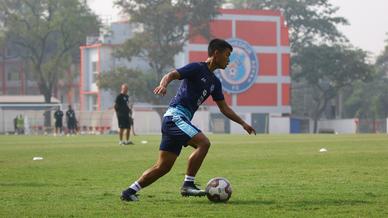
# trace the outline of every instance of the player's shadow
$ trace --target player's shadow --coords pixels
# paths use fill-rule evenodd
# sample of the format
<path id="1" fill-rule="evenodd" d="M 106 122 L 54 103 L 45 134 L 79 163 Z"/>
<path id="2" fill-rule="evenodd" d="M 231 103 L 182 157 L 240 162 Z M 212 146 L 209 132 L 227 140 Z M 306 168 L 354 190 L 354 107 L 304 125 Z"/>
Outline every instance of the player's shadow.
<path id="1" fill-rule="evenodd" d="M 364 200 L 344 199 L 334 199 L 312 200 L 307 200 L 287 202 L 281 202 L 273 200 L 241 200 L 243 199 L 235 200 L 231 199 L 231 200 L 225 203 L 221 203 L 209 202 L 206 198 L 202 198 L 206 200 L 202 201 L 193 201 L 189 203 L 194 204 L 202 204 L 206 205 L 210 204 L 219 205 L 227 204 L 234 205 L 264 205 L 262 206 L 269 205 L 282 204 L 283 206 L 300 207 L 332 206 L 345 205 L 356 205 L 369 204 L 372 202 Z"/>
<path id="2" fill-rule="evenodd" d="M 219 205 L 227 204 L 234 205 L 271 205 L 276 203 L 275 201 L 271 200 L 231 200 L 225 203 L 220 202 L 209 202 L 206 198 L 205 201 L 198 201 L 192 202 L 190 203 L 200 204 L 204 204 L 208 205 L 210 203 L 210 204 Z"/>
<path id="3" fill-rule="evenodd" d="M 227 204 L 238 205 L 271 205 L 276 203 L 275 201 L 271 200 L 232 200 L 228 202 L 227 203 Z"/>

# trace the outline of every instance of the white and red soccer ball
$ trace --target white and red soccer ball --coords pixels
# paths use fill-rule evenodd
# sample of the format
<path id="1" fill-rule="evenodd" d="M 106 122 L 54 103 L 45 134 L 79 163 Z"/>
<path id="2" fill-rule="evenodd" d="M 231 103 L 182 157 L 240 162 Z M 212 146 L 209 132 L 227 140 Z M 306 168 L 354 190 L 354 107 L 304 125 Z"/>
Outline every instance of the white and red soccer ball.
<path id="1" fill-rule="evenodd" d="M 232 194 L 232 188 L 230 182 L 225 178 L 221 177 L 217 177 L 212 179 L 207 183 L 206 189 L 207 197 L 210 201 L 215 202 L 227 202 L 230 198 Z"/>

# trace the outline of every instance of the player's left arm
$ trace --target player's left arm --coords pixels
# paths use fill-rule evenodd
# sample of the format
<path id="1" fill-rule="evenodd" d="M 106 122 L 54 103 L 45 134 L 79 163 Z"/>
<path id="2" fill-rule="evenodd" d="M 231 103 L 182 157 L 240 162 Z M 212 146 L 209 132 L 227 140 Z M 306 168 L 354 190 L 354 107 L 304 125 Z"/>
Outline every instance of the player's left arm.
<path id="1" fill-rule="evenodd" d="M 157 86 L 154 90 L 154 94 L 163 96 L 165 95 L 167 91 L 167 87 L 168 85 L 171 81 L 180 79 L 180 75 L 177 70 L 174 70 L 164 75 L 160 82 L 159 86 Z"/>
<path id="2" fill-rule="evenodd" d="M 223 114 L 230 119 L 235 122 L 239 124 L 250 134 L 252 134 L 252 133 L 256 135 L 256 133 L 255 129 L 248 124 L 237 115 L 226 103 L 225 100 L 218 100 L 220 101 L 216 101 L 218 107 Z"/>

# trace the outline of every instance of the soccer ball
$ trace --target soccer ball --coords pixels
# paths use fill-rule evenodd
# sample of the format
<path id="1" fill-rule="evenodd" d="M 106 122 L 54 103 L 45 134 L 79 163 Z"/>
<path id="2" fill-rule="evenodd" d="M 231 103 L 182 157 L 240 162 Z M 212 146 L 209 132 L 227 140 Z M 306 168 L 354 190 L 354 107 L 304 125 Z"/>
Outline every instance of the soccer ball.
<path id="1" fill-rule="evenodd" d="M 232 194 L 232 190 L 230 182 L 225 178 L 221 177 L 217 177 L 212 179 L 207 183 L 206 189 L 207 197 L 210 201 L 215 202 L 227 202 L 230 198 Z"/>

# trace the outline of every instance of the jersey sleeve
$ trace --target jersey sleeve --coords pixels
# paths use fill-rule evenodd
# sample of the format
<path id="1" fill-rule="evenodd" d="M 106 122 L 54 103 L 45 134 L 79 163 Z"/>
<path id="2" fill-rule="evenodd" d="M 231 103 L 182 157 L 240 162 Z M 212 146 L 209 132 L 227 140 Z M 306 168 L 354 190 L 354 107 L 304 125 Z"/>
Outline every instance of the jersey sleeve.
<path id="1" fill-rule="evenodd" d="M 177 71 L 180 75 L 180 80 L 187 78 L 189 78 L 193 76 L 197 72 L 200 70 L 200 66 L 199 63 L 191 63 L 189 64 L 184 66 L 180 68 L 176 69 Z"/>
<path id="2" fill-rule="evenodd" d="M 211 94 L 213 101 L 217 101 L 224 100 L 224 96 L 222 91 L 222 87 L 221 83 L 218 78 L 217 78 L 215 82 L 215 86 L 214 90 Z"/>

